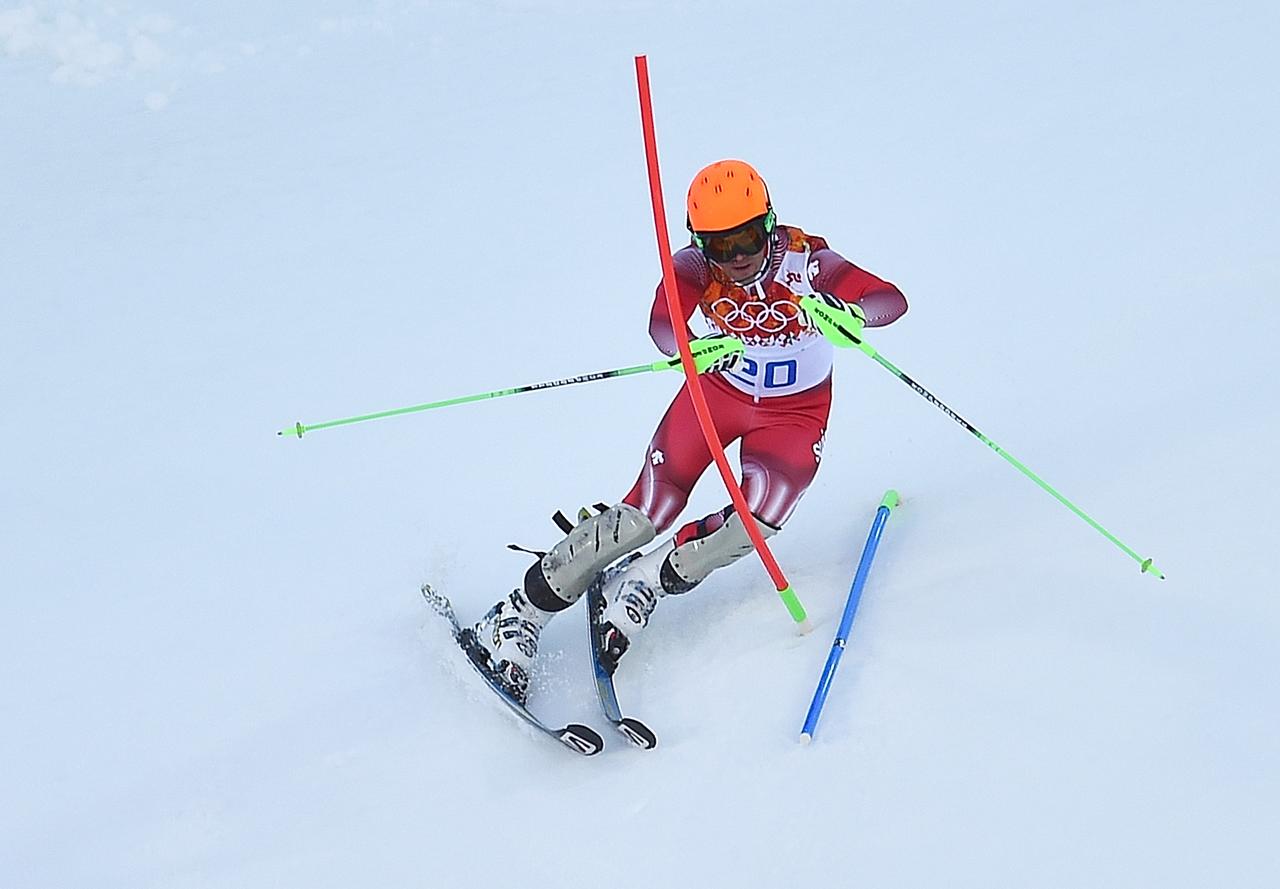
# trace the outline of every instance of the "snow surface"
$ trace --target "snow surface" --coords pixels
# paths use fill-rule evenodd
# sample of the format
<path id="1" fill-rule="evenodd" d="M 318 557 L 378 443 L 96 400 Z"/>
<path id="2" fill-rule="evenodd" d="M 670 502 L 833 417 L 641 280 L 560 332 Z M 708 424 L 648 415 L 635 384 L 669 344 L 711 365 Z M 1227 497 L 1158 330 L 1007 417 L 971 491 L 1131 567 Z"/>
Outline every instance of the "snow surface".
<path id="1" fill-rule="evenodd" d="M 814 881 L 873 886 L 1275 886 L 1278 881 L 1280 617 L 1274 572 L 1280 372 L 1277 354 L 1280 16 L 1274 3 L 889 4 L 526 0 L 475 2 L 0 2 L 0 674 L 0 884 L 7 887 L 782 886 Z M 1163 585 L 870 361 L 842 353 L 822 473 L 774 548 L 818 627 L 798 638 L 761 568 L 744 562 L 663 608 L 618 677 L 624 704 L 659 731 L 660 748 L 643 754 L 614 739 L 588 761 L 533 738 L 479 688 L 421 607 L 417 585 L 432 580 L 469 619 L 513 586 L 528 562 L 503 544 L 550 545 L 550 511 L 623 494 L 678 378 L 650 374 L 280 440 L 279 427 L 653 360 L 645 320 L 657 270 L 633 80 L 633 54 L 650 55 L 668 208 L 678 208 L 689 175 L 712 158 L 744 156 L 766 173 L 780 214 L 905 289 L 912 312 L 874 339 L 884 354 L 1169 573 Z M 815 744 L 795 742 L 876 503 L 891 485 L 907 498 L 889 526 Z M 580 611 L 548 629 L 536 704 L 550 719 L 595 718 Z M 710 475 L 687 511 L 695 517 L 726 502 Z"/>

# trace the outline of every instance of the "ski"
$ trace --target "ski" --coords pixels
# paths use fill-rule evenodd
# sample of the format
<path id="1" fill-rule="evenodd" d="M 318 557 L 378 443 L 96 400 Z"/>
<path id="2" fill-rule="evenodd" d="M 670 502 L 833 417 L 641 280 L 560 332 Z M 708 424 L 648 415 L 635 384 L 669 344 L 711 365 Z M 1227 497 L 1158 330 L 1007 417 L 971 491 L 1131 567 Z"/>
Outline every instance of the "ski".
<path id="1" fill-rule="evenodd" d="M 449 598 L 433 589 L 429 584 L 422 584 L 421 595 L 436 614 L 448 621 L 454 641 L 466 656 L 468 661 L 489 687 L 507 707 L 527 724 L 579 754 L 586 756 L 598 754 L 604 747 L 603 739 L 593 728 L 573 722 L 557 729 L 544 723 L 502 686 L 488 667 L 482 650 L 476 643 L 472 629 L 460 627 Z"/>
<path id="2" fill-rule="evenodd" d="M 600 655 L 602 642 L 600 622 L 606 606 L 603 590 L 609 579 L 625 568 L 639 554 L 634 554 L 597 576 L 587 591 L 589 634 L 595 683 L 602 713 L 619 732 L 632 744 L 643 749 L 653 749 L 658 741 L 653 731 L 640 720 L 622 715 L 612 675 L 601 661 Z"/>

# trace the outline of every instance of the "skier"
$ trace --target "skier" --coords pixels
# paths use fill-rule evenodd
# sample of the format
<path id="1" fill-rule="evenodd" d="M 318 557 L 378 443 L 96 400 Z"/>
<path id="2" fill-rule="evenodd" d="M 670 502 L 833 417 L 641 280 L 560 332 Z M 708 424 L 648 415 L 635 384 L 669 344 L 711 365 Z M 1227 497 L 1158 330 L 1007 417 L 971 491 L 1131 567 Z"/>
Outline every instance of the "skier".
<path id="1" fill-rule="evenodd" d="M 711 332 L 693 345 L 730 336 L 743 345 L 704 370 L 704 390 L 722 447 L 740 439 L 741 487 L 760 533 L 767 538 L 782 528 L 817 472 L 830 408 L 834 333 L 823 334 L 800 305 L 800 299 L 814 295 L 851 331 L 890 324 L 907 311 L 907 302 L 897 287 L 855 266 L 828 247 L 824 239 L 776 222 L 765 182 L 751 166 L 739 160 L 723 160 L 696 174 L 686 197 L 691 244 L 673 255 L 682 324 L 699 309 Z M 600 572 L 622 557 L 651 542 L 674 522 L 712 458 L 701 432 L 687 387 L 682 387 L 653 434 L 639 478 L 620 503 L 582 521 L 527 570 L 521 586 L 495 604 L 471 630 L 498 680 L 522 703 L 527 699 L 529 675 L 541 632 L 554 615 L 576 603 Z M 750 553 L 754 547 L 739 516 L 731 506 L 685 525 L 655 549 L 633 560 L 606 585 L 600 657 L 609 673 L 643 629 L 661 597 L 688 592 L 714 571 Z M 649 334 L 662 353 L 678 353 L 664 286 L 659 283 L 651 315 Z"/>

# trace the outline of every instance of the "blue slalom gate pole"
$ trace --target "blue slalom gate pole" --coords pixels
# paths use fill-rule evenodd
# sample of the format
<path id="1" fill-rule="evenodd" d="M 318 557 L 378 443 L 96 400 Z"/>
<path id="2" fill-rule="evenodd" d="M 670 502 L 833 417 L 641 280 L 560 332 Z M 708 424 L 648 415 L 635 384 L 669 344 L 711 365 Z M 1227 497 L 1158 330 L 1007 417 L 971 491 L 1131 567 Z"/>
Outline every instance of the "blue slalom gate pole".
<path id="1" fill-rule="evenodd" d="M 901 502 L 897 491 L 889 490 L 885 494 L 878 508 L 853 581 L 839 627 L 805 720 L 800 737 L 802 743 L 807 744 L 811 741 L 852 626 L 861 595 L 884 528 L 891 513 Z"/>

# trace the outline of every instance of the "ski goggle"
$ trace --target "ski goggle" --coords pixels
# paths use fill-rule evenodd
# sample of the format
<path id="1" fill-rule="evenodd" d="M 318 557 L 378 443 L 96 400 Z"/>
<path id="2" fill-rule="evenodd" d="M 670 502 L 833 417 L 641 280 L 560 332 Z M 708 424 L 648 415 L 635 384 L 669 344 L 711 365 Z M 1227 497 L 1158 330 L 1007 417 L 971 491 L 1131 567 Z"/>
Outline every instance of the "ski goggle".
<path id="1" fill-rule="evenodd" d="M 766 217 L 762 216 L 729 230 L 712 233 L 693 233 L 693 242 L 709 260 L 719 263 L 726 263 L 739 256 L 756 254 L 763 250 L 767 244 L 769 235 L 766 225 Z"/>

